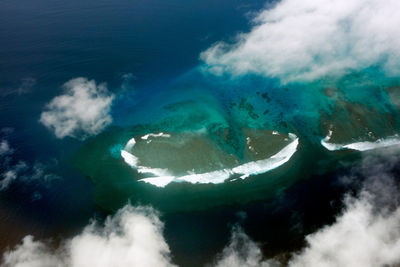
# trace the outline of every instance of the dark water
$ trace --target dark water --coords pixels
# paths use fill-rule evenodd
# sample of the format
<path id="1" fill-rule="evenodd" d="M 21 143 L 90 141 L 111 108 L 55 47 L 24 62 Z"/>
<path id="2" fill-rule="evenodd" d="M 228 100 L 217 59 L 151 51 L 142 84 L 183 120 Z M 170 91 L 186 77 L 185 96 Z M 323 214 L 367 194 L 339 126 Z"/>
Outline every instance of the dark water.
<path id="1" fill-rule="evenodd" d="M 108 83 L 109 89 L 118 93 L 124 80 L 123 75 L 132 74 L 130 89 L 143 87 L 141 94 L 146 95 L 180 74 L 198 64 L 199 53 L 216 41 L 233 36 L 235 32 L 249 29 L 247 14 L 263 6 L 263 1 L 182 1 L 168 1 L 0 1 L 0 124 L 2 128 L 13 128 L 12 133 L 2 135 L 14 149 L 13 164 L 23 160 L 30 164 L 39 161 L 47 162 L 56 159 L 58 163 L 51 170 L 62 178 L 49 182 L 36 181 L 32 182 L 18 181 L 1 193 L 1 248 L 12 245 L 28 234 L 33 234 L 39 238 L 80 231 L 90 218 L 101 213 L 92 202 L 92 183 L 68 163 L 72 153 L 81 146 L 80 142 L 70 139 L 59 140 L 38 122 L 44 104 L 60 93 L 62 84 L 75 77 L 86 77 Z"/>
<path id="2" fill-rule="evenodd" d="M 2 172 L 22 159 L 31 166 L 43 161 L 57 177 L 48 181 L 19 179 L 6 190 L 0 191 L 0 250 L 19 242 L 24 235 L 32 234 L 39 238 L 61 238 L 78 233 L 90 218 L 101 218 L 118 210 L 129 201 L 133 204 L 149 204 L 161 211 L 165 226 L 165 235 L 176 263 L 182 266 L 200 266 L 211 261 L 228 242 L 232 226 L 238 224 L 255 240 L 261 244 L 266 257 L 301 248 L 304 242 L 304 236 L 331 222 L 341 207 L 341 198 L 347 189 L 338 181 L 361 156 L 356 151 L 328 152 L 319 143 L 333 124 L 337 140 L 354 141 L 353 137 L 364 137 L 367 128 L 379 137 L 392 136 L 399 127 L 399 115 L 388 94 L 388 88 L 399 85 L 397 80 L 387 78 L 375 68 L 351 74 L 334 83 L 312 83 L 283 86 L 276 80 L 250 76 L 232 80 L 202 74 L 199 54 L 217 41 L 230 40 L 238 32 L 250 29 L 248 17 L 266 4 L 261 0 L 152 1 L 54 1 L 0 0 L 0 113 L 1 139 L 7 139 L 14 151 L 9 163 L 0 165 Z M 203 130 L 210 132 L 227 128 L 231 130 L 226 152 L 241 154 L 244 145 L 242 128 L 275 130 L 295 133 L 300 139 L 298 150 L 287 164 L 270 172 L 245 179 L 218 185 L 178 183 L 159 188 L 138 181 L 138 173 L 123 162 L 118 150 L 133 136 L 160 131 L 178 132 Z M 70 138 L 58 139 L 38 122 L 44 105 L 61 92 L 61 85 L 75 77 L 84 77 L 106 83 L 116 97 L 112 110 L 113 124 L 104 132 L 83 142 Z M 347 122 L 356 130 L 350 133 L 342 131 Z M 357 120 L 360 116 L 369 120 Z"/>

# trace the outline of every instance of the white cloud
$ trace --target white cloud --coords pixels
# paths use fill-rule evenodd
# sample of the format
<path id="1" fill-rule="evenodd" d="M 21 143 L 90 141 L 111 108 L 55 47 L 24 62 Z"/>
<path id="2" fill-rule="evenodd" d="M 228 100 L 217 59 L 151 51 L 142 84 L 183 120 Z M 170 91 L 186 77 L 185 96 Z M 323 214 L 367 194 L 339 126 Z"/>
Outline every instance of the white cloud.
<path id="1" fill-rule="evenodd" d="M 63 261 L 55 255 L 51 254 L 49 248 L 44 244 L 38 241 L 34 241 L 32 236 L 26 236 L 23 240 L 21 245 L 17 246 L 16 250 L 6 252 L 3 256 L 3 261 L 2 266 L 23 267 L 48 267 L 63 266 Z"/>
<path id="2" fill-rule="evenodd" d="M 307 245 L 302 251 L 292 254 L 292 258 L 287 265 L 291 267 L 352 267 L 356 266 L 371 267 L 396 266 L 400 264 L 400 198 L 399 189 L 391 172 L 399 162 L 398 149 L 390 149 L 383 153 L 378 151 L 364 159 L 362 165 L 356 169 L 357 174 L 367 177 L 357 198 L 348 196 L 344 200 L 345 207 L 342 213 L 337 218 L 335 223 L 329 225 L 306 237 Z M 233 233 L 231 244 L 225 248 L 217 265 L 219 267 L 241 266 L 245 267 L 260 266 L 279 266 L 278 261 L 268 260 L 262 261 L 259 247 L 242 232 Z M 241 243 L 241 249 L 235 249 L 234 243 Z M 355 182 L 359 178 L 355 177 Z"/>
<path id="3" fill-rule="evenodd" d="M 391 266 L 400 264 L 400 199 L 397 176 L 391 172 L 396 169 L 399 160 L 398 148 L 392 148 L 373 152 L 365 157 L 361 165 L 356 168 L 355 182 L 362 176 L 367 178 L 363 183 L 361 192 L 357 198 L 349 197 L 345 199 L 346 208 L 333 225 L 325 227 L 312 235 L 307 236 L 308 247 L 294 257 L 291 263 L 292 266 L 363 266 L 367 267 L 384 266 Z"/>
<path id="4" fill-rule="evenodd" d="M 293 258 L 287 265 L 291 267 L 352 267 L 356 266 L 371 267 L 375 267 L 392 266 L 396 264 L 400 264 L 400 208 L 384 215 L 379 213 L 371 203 L 368 194 L 364 194 L 361 198 L 357 199 L 350 198 L 346 201 L 347 206 L 344 212 L 333 225 L 327 226 L 313 234 L 306 237 L 308 245 L 304 250 L 297 254 L 292 254 Z M 231 242 L 223 251 L 216 264 L 217 267 L 250 267 L 261 266 L 265 267 L 284 266 L 277 261 L 273 259 L 263 261 L 260 248 L 243 232 L 239 231 L 233 233 Z"/>
<path id="5" fill-rule="evenodd" d="M 34 241 L 32 237 L 28 236 L 23 239 L 23 242 L 12 251 L 7 251 L 3 256 L 3 264 L 6 266 L 25 267 L 45 267 L 49 266 L 70 267 L 106 267 L 113 266 L 117 267 L 128 266 L 142 267 L 153 266 L 174 266 L 170 260 L 170 253 L 169 248 L 162 235 L 163 225 L 159 218 L 157 213 L 152 209 L 147 207 L 142 207 L 134 208 L 128 205 L 119 211 L 114 216 L 107 219 L 103 227 L 99 227 L 93 223 L 86 227 L 81 234 L 66 242 L 59 248 L 55 251 L 51 251 L 47 245 L 39 241 Z"/>
<path id="6" fill-rule="evenodd" d="M 328 225 L 306 237 L 307 246 L 302 250 L 291 254 L 291 258 L 287 265 L 291 267 L 351 267 L 358 266 L 369 267 L 392 266 L 400 263 L 400 198 L 398 182 L 392 172 L 399 162 L 398 149 L 389 149 L 383 154 L 379 151 L 375 151 L 363 161 L 362 165 L 356 168 L 352 176 L 342 180 L 357 182 L 361 175 L 365 178 L 358 196 L 347 196 L 344 201 L 345 206 L 332 225 Z M 61 267 L 112 266 L 174 266 L 171 261 L 169 248 L 163 236 L 163 224 L 160 220 L 158 214 L 152 208 L 142 207 L 135 208 L 128 205 L 106 220 L 104 226 L 99 226 L 93 223 L 86 227 L 82 233 L 69 240 L 64 241 L 58 249 L 52 250 L 49 245 L 39 241 L 34 241 L 33 237 L 27 236 L 19 246 L 6 252 L 3 256 L 3 266 L 36 267 L 57 266 Z M 212 266 L 221 267 L 252 267 L 259 266 L 264 267 L 283 266 L 277 259 L 264 259 L 259 245 L 253 241 L 239 228 L 234 228 L 230 242 L 216 258 Z"/>
<path id="7" fill-rule="evenodd" d="M 398 32 L 400 1 L 394 0 L 383 1 L 379 0 L 283 0 L 270 9 L 264 10 L 253 20 L 254 26 L 249 33 L 240 34 L 235 44 L 218 43 L 206 51 L 202 53 L 201 57 L 211 71 L 217 74 L 228 73 L 235 75 L 241 75 L 251 73 L 280 78 L 282 82 L 299 81 L 311 81 L 327 75 L 339 76 L 351 71 L 358 71 L 379 64 L 388 75 L 400 75 L 400 36 Z"/>
<path id="8" fill-rule="evenodd" d="M 81 139 L 85 139 L 86 137 L 99 134 L 107 126 L 113 121 L 109 114 L 114 95 L 109 93 L 105 84 L 96 85 L 95 81 L 84 78 L 77 78 L 71 80 L 64 84 L 65 94 L 55 97 L 50 103 L 46 105 L 45 111 L 43 111 L 40 118 L 40 122 L 53 131 L 58 138 L 63 138 L 67 136 Z"/>
<path id="9" fill-rule="evenodd" d="M 34 240 L 32 236 L 25 237 L 22 243 L 13 250 L 7 251 L 3 256 L 3 265 L 19 267 L 45 267 L 50 266 L 69 267 L 114 266 L 118 267 L 133 266 L 174 266 L 170 258 L 170 250 L 162 235 L 163 225 L 154 209 L 143 207 L 133 207 L 128 205 L 122 209 L 113 217 L 107 219 L 104 226 L 100 227 L 94 223 L 86 227 L 82 233 L 69 240 L 65 241 L 62 246 L 55 250 L 51 250 L 47 244 Z M 390 266 L 400 263 L 400 207 L 393 209 L 378 206 L 379 197 L 364 189 L 358 198 L 348 197 L 345 202 L 346 206 L 343 212 L 332 225 L 325 227 L 306 237 L 307 247 L 300 252 L 293 254 L 288 266 L 293 267 L 348 267 L 360 266 L 369 267 Z M 266 267 L 283 266 L 277 259 L 264 259 L 260 247 L 253 241 L 239 228 L 235 228 L 232 233 L 231 241 L 217 257 L 215 262 L 209 266 L 222 267 Z M 376 192 L 387 192 L 385 187 L 385 185 Z"/>
<path id="10" fill-rule="evenodd" d="M 217 257 L 217 261 L 215 263 L 215 267 L 267 267 L 279 264 L 273 260 L 263 261 L 262 258 L 263 258 L 261 250 L 256 243 L 249 238 L 240 228 L 233 229 L 231 240 L 228 246 L 224 248 L 221 254 Z"/>
<path id="11" fill-rule="evenodd" d="M 324 266 L 328 267 L 341 266 L 362 266 L 366 267 L 389 266 L 400 263 L 400 208 L 397 208 L 394 212 L 384 215 L 375 210 L 369 201 L 367 196 L 363 196 L 361 199 L 348 201 L 346 211 L 337 220 L 332 226 L 328 226 L 314 234 L 308 236 L 307 241 L 309 245 L 302 253 L 294 257 L 291 266 Z"/>

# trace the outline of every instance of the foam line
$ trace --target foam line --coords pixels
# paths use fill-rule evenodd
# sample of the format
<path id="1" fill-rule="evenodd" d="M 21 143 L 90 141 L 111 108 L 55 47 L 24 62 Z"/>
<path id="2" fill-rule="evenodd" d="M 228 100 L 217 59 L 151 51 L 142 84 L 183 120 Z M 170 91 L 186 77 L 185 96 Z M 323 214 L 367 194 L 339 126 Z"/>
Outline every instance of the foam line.
<path id="1" fill-rule="evenodd" d="M 180 176 L 171 175 L 166 169 L 152 168 L 138 165 L 138 159 L 133 155 L 125 150 L 131 150 L 135 144 L 135 140 L 132 138 L 121 152 L 121 155 L 127 164 L 134 168 L 136 168 L 139 173 L 148 173 L 153 175 L 155 177 L 145 178 L 138 181 L 149 183 L 158 187 L 164 187 L 172 182 L 187 182 L 195 184 L 198 183 L 210 183 L 217 184 L 222 183 L 231 176 L 235 174 L 239 174 L 240 178 L 244 179 L 252 175 L 262 174 L 277 168 L 289 161 L 296 151 L 299 143 L 297 136 L 293 134 L 289 134 L 289 138 L 293 141 L 277 153 L 266 159 L 246 163 L 230 169 L 225 169 L 204 173 L 196 174 L 196 173 Z M 325 138 L 321 140 L 321 144 L 327 149 L 331 151 L 350 149 L 360 151 L 364 151 L 397 145 L 400 145 L 400 139 L 397 135 L 384 139 L 380 139 L 374 142 L 365 141 L 346 144 L 341 144 L 329 143 L 333 132 L 329 130 L 329 134 Z M 152 134 L 144 136 L 142 139 L 147 140 L 148 136 L 165 137 L 169 137 L 161 133 L 156 135 Z"/>
<path id="2" fill-rule="evenodd" d="M 167 169 L 151 168 L 137 165 L 138 161 L 133 155 L 123 149 L 121 154 L 126 162 L 131 166 L 137 169 L 141 173 L 149 173 L 154 175 L 154 177 L 146 178 L 139 180 L 140 181 L 154 185 L 158 187 L 164 187 L 172 182 L 187 182 L 195 184 L 198 183 L 210 183 L 217 184 L 222 183 L 231 176 L 235 174 L 241 175 L 240 178 L 244 179 L 252 175 L 255 175 L 267 172 L 287 163 L 297 150 L 299 140 L 296 135 L 290 133 L 289 138 L 293 141 L 277 153 L 266 159 L 251 162 L 240 165 L 231 169 L 223 169 L 205 173 L 197 174 L 195 173 L 176 177 L 170 174 Z M 133 162 L 136 164 L 129 164 Z M 133 157 L 136 161 L 132 160 Z M 127 156 L 128 153 L 131 156 Z"/>
<path id="3" fill-rule="evenodd" d="M 358 142 L 347 144 L 339 144 L 331 143 L 327 142 L 330 140 L 332 134 L 330 130 L 329 135 L 323 139 L 321 141 L 321 145 L 323 146 L 330 151 L 336 151 L 340 150 L 349 149 L 360 151 L 366 151 L 381 148 L 388 147 L 396 145 L 400 145 L 400 139 L 397 135 L 385 138 L 386 139 L 378 139 L 377 141 L 373 142 L 368 141 Z"/>

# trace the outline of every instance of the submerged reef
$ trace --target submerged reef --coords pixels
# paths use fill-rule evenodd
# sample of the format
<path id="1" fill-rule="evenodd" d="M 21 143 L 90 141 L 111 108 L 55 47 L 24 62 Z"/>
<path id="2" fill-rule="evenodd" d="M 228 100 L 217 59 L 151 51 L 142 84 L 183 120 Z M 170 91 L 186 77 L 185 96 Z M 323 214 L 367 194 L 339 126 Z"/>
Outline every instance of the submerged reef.
<path id="1" fill-rule="evenodd" d="M 400 127 L 398 93 L 398 80 L 386 78 L 381 72 L 368 69 L 361 73 L 348 74 L 339 79 L 322 79 L 317 82 L 309 82 L 282 84 L 277 80 L 251 75 L 233 78 L 211 76 L 196 68 L 182 76 L 162 90 L 157 91 L 150 97 L 135 105 L 136 112 L 127 114 L 123 111 L 115 115 L 121 123 L 88 141 L 72 160 L 81 172 L 90 178 L 95 186 L 95 198 L 100 206 L 106 209 L 115 209 L 130 200 L 153 204 L 162 210 L 182 210 L 268 198 L 299 180 L 318 174 L 335 171 L 341 168 L 341 162 L 357 159 L 360 151 L 375 149 L 400 144 L 399 131 Z M 174 206 L 175 201 L 184 201 L 185 205 Z M 203 198 L 212 199 L 206 203 L 201 202 Z M 132 125 L 126 121 L 136 121 Z"/>

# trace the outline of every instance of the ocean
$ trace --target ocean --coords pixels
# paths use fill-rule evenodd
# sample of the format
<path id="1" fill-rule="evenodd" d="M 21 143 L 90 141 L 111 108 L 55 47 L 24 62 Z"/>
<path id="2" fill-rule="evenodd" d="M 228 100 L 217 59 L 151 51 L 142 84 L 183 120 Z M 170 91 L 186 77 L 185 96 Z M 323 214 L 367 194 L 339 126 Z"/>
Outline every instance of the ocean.
<path id="1" fill-rule="evenodd" d="M 400 107 L 398 100 L 399 76 L 388 74 L 379 62 L 355 68 L 338 75 L 323 74 L 317 79 L 302 78 L 301 72 L 312 73 L 312 67 L 292 71 L 290 75 L 273 65 L 274 58 L 255 67 L 230 54 L 229 47 L 216 52 L 208 50 L 221 42 L 231 43 L 240 42 L 240 32 L 248 32 L 257 27 L 252 19 L 264 8 L 273 8 L 275 1 L 267 2 L 258 0 L 212 1 L 178 0 L 168 1 L 104 0 L 98 1 L 0 0 L 0 148 L 2 183 L 0 194 L 0 248 L 3 252 L 19 243 L 24 236 L 33 235 L 37 240 L 52 239 L 55 247 L 79 233 L 93 219 L 101 223 L 127 204 L 153 207 L 159 211 L 161 220 L 164 224 L 163 235 L 171 251 L 172 261 L 180 266 L 202 266 L 212 263 L 230 240 L 233 229 L 240 228 L 260 245 L 264 258 L 279 257 L 284 263 L 290 259 L 289 254 L 306 246 L 305 237 L 326 225 L 333 224 L 345 205 L 342 200 L 346 194 L 357 192 L 364 178 L 349 183 L 344 177 L 352 176 L 366 153 L 399 145 Z M 78 110 L 82 116 L 77 121 L 59 114 Z M 100 98 L 105 111 L 98 114 L 97 103 L 90 98 Z M 316 55 L 314 61 L 324 60 L 323 55 Z M 86 89 L 87 93 L 79 94 L 78 89 Z"/>

